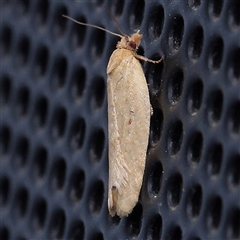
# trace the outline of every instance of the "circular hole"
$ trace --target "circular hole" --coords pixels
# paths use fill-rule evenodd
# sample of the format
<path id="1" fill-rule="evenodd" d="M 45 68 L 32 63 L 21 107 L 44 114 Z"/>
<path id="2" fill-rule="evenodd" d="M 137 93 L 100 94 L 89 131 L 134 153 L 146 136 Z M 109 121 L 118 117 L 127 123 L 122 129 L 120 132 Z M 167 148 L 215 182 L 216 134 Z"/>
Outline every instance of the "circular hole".
<path id="1" fill-rule="evenodd" d="M 10 235 L 9 231 L 7 227 L 1 225 L 0 230 L 0 235 L 2 239 L 6 240 L 10 240 Z"/>
<path id="2" fill-rule="evenodd" d="M 224 45 L 223 41 L 221 37 L 217 37 L 210 43 L 209 50 L 208 64 L 210 69 L 212 69 L 214 71 L 218 70 L 220 68 L 222 60 Z"/>
<path id="3" fill-rule="evenodd" d="M 240 183 L 240 154 L 231 156 L 229 160 L 228 161 L 227 172 L 226 177 L 227 175 L 227 181 L 230 189 L 237 189 L 239 187 Z"/>
<path id="4" fill-rule="evenodd" d="M 188 50 L 188 54 L 191 59 L 196 61 L 200 56 L 202 51 L 204 40 L 204 35 L 203 28 L 201 26 L 197 26 L 192 32 L 189 38 Z"/>
<path id="5" fill-rule="evenodd" d="M 154 109 L 153 110 L 153 115 L 151 117 L 150 131 L 150 135 L 151 145 L 153 146 L 157 145 L 157 144 L 160 139 L 161 133 L 163 126 L 163 113 L 160 109 L 156 108 Z"/>
<path id="6" fill-rule="evenodd" d="M 184 21 L 182 16 L 181 15 L 177 15 L 173 17 L 171 24 L 169 35 L 169 47 L 170 47 L 172 51 L 176 51 L 180 48 L 182 41 L 184 33 Z"/>
<path id="7" fill-rule="evenodd" d="M 162 32 L 162 30 L 164 23 L 164 7 L 163 9 L 162 5 L 158 5 L 160 6 L 155 6 L 153 11 L 151 15 L 150 16 L 148 29 L 149 35 L 152 40 L 154 40 L 160 36 Z"/>
<path id="8" fill-rule="evenodd" d="M 202 103 L 203 89 L 203 84 L 201 79 L 197 79 L 197 80 L 193 82 L 193 83 L 190 87 L 189 91 L 188 92 L 187 104 L 188 110 L 191 115 L 195 115 L 198 111 L 200 108 Z"/>
<path id="9" fill-rule="evenodd" d="M 63 36 L 66 30 L 67 26 L 67 22 L 66 19 L 61 15 L 67 15 L 67 11 L 66 7 L 62 6 L 61 6 L 57 8 L 55 14 L 54 12 L 53 21 L 53 31 L 52 29 L 53 34 L 55 37 L 57 39 L 62 36 Z"/>
<path id="10" fill-rule="evenodd" d="M 21 219 L 25 217 L 27 211 L 29 195 L 27 189 L 23 187 L 24 188 L 20 188 L 17 193 L 14 200 L 15 204 L 14 205 L 14 212 L 13 219 Z"/>
<path id="11" fill-rule="evenodd" d="M 182 193 L 183 183 L 182 176 L 178 173 L 169 178 L 169 180 L 167 186 L 167 200 L 168 204 L 171 209 L 175 209 L 179 204 L 181 199 Z"/>
<path id="12" fill-rule="evenodd" d="M 151 167 L 149 176 L 148 177 L 148 183 L 147 187 L 148 189 L 148 193 L 150 197 L 156 197 L 158 194 L 160 190 L 161 186 L 162 179 L 163 169 L 162 165 L 160 161 L 157 161 L 153 163 Z"/>
<path id="13" fill-rule="evenodd" d="M 99 181 L 94 182 L 92 186 L 90 191 L 89 202 L 89 208 L 91 213 L 97 214 L 101 211 L 104 197 L 104 186 L 102 181 L 98 180 Z"/>
<path id="14" fill-rule="evenodd" d="M 35 24 L 41 26 L 45 25 L 45 24 L 47 21 L 49 10 L 49 1 L 47 0 L 43 0 L 41 1 L 37 1 L 36 6 L 35 12 L 34 19 Z"/>
<path id="15" fill-rule="evenodd" d="M 124 1 L 120 0 L 115 0 L 111 1 L 111 12 L 113 15 L 114 16 L 120 16 L 122 14 L 124 7 Z"/>
<path id="16" fill-rule="evenodd" d="M 83 194 L 85 183 L 85 175 L 83 170 L 79 169 L 75 170 L 70 179 L 69 192 L 69 197 L 72 202 L 75 203 L 79 202 L 81 199 Z"/>
<path id="17" fill-rule="evenodd" d="M 1 40 L 1 44 L 0 48 L 1 56 L 3 56 L 9 54 L 10 52 L 11 47 L 12 43 L 12 31 L 10 27 L 6 26 L 2 26 Z"/>
<path id="18" fill-rule="evenodd" d="M 166 236 L 166 240 L 182 240 L 182 231 L 180 227 L 178 226 L 171 226 L 171 227 L 167 232 Z"/>
<path id="19" fill-rule="evenodd" d="M 175 69 L 177 70 L 173 70 L 170 77 L 168 81 L 168 98 L 170 103 L 174 105 L 177 104 L 180 99 L 182 93 L 184 78 L 183 71 L 180 69 Z"/>
<path id="20" fill-rule="evenodd" d="M 179 121 L 174 122 L 169 128 L 168 133 L 168 151 L 171 156 L 176 155 L 180 150 L 182 142 L 183 134 L 183 129 L 182 122 L 178 120 Z"/>
<path id="21" fill-rule="evenodd" d="M 58 140 L 56 139 L 62 138 L 65 132 L 66 125 L 67 119 L 67 114 L 66 110 L 62 107 L 59 107 L 55 112 L 53 116 L 52 131 L 51 130 L 53 139 Z"/>
<path id="22" fill-rule="evenodd" d="M 187 206 L 186 210 L 187 210 L 188 217 L 193 220 L 194 220 L 199 216 L 201 208 L 203 195 L 202 191 L 202 187 L 199 185 L 195 185 L 190 188 L 187 195 L 188 197 Z"/>
<path id="23" fill-rule="evenodd" d="M 201 0 L 188 0 L 188 3 L 189 7 L 193 8 L 191 9 L 193 10 L 197 10 L 201 4 Z"/>
<path id="24" fill-rule="evenodd" d="M 85 68 L 81 67 L 82 66 L 77 66 L 74 70 L 71 79 L 71 95 L 73 99 L 77 101 L 78 100 L 82 97 L 84 89 L 85 89 L 86 77 L 86 72 Z"/>
<path id="25" fill-rule="evenodd" d="M 227 115 L 227 124 L 228 132 L 234 134 L 239 135 L 240 129 L 240 116 L 239 112 L 240 106 L 240 101 L 239 101 L 232 104 L 231 105 L 229 109 L 229 113 Z"/>
<path id="26" fill-rule="evenodd" d="M 159 64 L 146 63 L 146 72 L 145 76 L 146 76 L 149 88 L 151 90 L 150 93 L 153 96 L 155 96 L 158 92 L 160 89 L 162 82 L 162 77 L 163 65 L 163 61 Z M 157 54 L 150 59 L 156 59 L 156 60 L 160 59 L 160 58 Z"/>
<path id="27" fill-rule="evenodd" d="M 63 57 L 58 57 L 54 65 L 53 76 L 51 81 L 52 87 L 54 90 L 58 90 L 62 89 L 65 83 L 65 82 L 67 71 L 68 66 L 66 58 L 62 56 Z"/>
<path id="28" fill-rule="evenodd" d="M 48 154 L 47 150 L 43 147 L 39 147 L 35 152 L 34 155 L 34 159 L 32 175 L 36 180 L 39 180 L 43 178 L 46 172 L 48 158 Z"/>
<path id="29" fill-rule="evenodd" d="M 189 140 L 188 145 L 187 143 L 188 148 L 187 152 L 187 156 L 189 164 L 193 165 L 193 166 L 197 165 L 200 161 L 202 152 L 203 142 L 203 137 L 201 133 L 199 132 L 195 132 L 191 137 Z"/>
<path id="30" fill-rule="evenodd" d="M 228 216 L 229 214 L 227 224 L 228 225 L 226 231 L 227 236 L 226 239 L 238 239 L 240 236 L 240 227 L 239 229 L 240 223 L 240 209 L 238 208 L 236 208 L 229 211 Z"/>
<path id="31" fill-rule="evenodd" d="M 222 201 L 220 197 L 218 196 L 214 196 L 216 197 L 212 197 L 206 205 L 207 207 L 206 217 L 207 215 L 206 221 L 207 225 L 210 231 L 211 230 L 215 230 L 219 228 L 222 212 Z"/>
<path id="32" fill-rule="evenodd" d="M 47 116 L 48 112 L 48 103 L 47 99 L 43 96 L 39 98 L 38 98 L 34 108 L 33 119 L 33 124 L 35 128 L 43 128 L 46 123 Z"/>
<path id="33" fill-rule="evenodd" d="M 51 188 L 56 191 L 62 190 L 62 189 L 64 186 L 66 175 L 66 164 L 64 159 L 62 158 L 61 158 L 55 162 L 52 168 L 51 175 Z"/>
<path id="34" fill-rule="evenodd" d="M 240 25 L 240 13 L 239 15 L 240 9 L 240 2 L 238 1 L 230 1 L 232 2 L 228 2 L 230 3 L 228 15 L 229 21 L 228 20 L 230 27 L 234 29 L 239 27 Z"/>
<path id="35" fill-rule="evenodd" d="M 83 44 L 86 36 L 86 26 L 80 25 L 75 23 L 71 23 L 70 38 L 70 44 L 74 50 L 75 49 L 82 47 Z M 80 22 L 86 23 L 86 19 L 82 16 L 77 16 L 79 17 L 73 18 Z"/>
<path id="36" fill-rule="evenodd" d="M 10 145 L 11 137 L 11 132 L 9 128 L 9 127 L 1 125 L 1 128 L 0 133 L 1 131 L 0 137 L 1 135 L 0 140 L 0 144 L 1 154 L 0 161 L 3 160 L 4 156 L 6 156 L 8 154 Z"/>
<path id="37" fill-rule="evenodd" d="M 98 129 L 92 134 L 89 146 L 90 146 L 90 158 L 92 162 L 99 162 L 101 160 L 103 151 L 104 150 L 105 140 L 105 135 L 102 129 Z"/>
<path id="38" fill-rule="evenodd" d="M 26 165 L 29 152 L 29 142 L 27 138 L 23 137 L 22 137 L 18 139 L 16 147 L 14 154 L 13 160 L 14 166 L 18 169 L 25 167 Z"/>
<path id="39" fill-rule="evenodd" d="M 215 90 L 214 92 L 210 93 L 208 99 L 207 114 L 208 120 L 210 124 L 214 125 L 220 120 L 222 112 L 223 100 L 223 95 L 221 90 Z"/>
<path id="40" fill-rule="evenodd" d="M 240 79 L 240 67 L 239 69 L 240 63 L 240 48 L 236 49 L 233 50 L 235 51 L 232 51 L 229 57 L 229 62 L 228 77 L 233 83 L 237 83 Z"/>
<path id="41" fill-rule="evenodd" d="M 15 109 L 17 118 L 18 117 L 23 117 L 27 115 L 30 99 L 30 92 L 28 88 L 26 87 L 21 87 L 18 91 L 16 100 L 16 104 Z"/>
<path id="42" fill-rule="evenodd" d="M 75 240 L 79 240 L 84 239 L 85 228 L 84 224 L 81 220 L 77 220 L 76 222 L 75 220 L 71 226 L 69 233 L 68 239 Z"/>
<path id="43" fill-rule="evenodd" d="M 94 29 L 92 30 L 91 39 L 91 48 L 90 50 L 92 59 L 94 60 L 99 59 L 102 55 L 104 51 L 104 48 L 106 40 L 106 33 L 103 31 L 99 31 L 98 29 Z M 101 26 L 99 26 L 103 28 L 105 27 Z"/>
<path id="44" fill-rule="evenodd" d="M 7 76 L 3 76 L 1 79 L 0 83 L 1 85 L 0 91 L 1 99 L 1 106 L 5 106 L 8 105 L 11 98 L 10 99 L 12 88 L 12 84 L 11 79 Z"/>
<path id="45" fill-rule="evenodd" d="M 27 63 L 29 56 L 30 48 L 30 44 L 29 40 L 25 35 L 24 38 L 23 36 L 18 44 L 17 51 L 17 55 L 14 59 L 17 66 L 19 67 L 23 67 Z"/>
<path id="46" fill-rule="evenodd" d="M 96 77 L 93 81 L 92 94 L 92 104 L 91 104 L 94 110 L 95 109 L 100 108 L 102 106 L 105 95 L 105 90 L 106 88 L 104 78 L 100 77 Z"/>
<path id="47" fill-rule="evenodd" d="M 137 204 L 134 208 L 131 214 L 128 216 L 126 224 L 126 228 L 128 232 L 129 235 L 133 238 L 137 238 L 140 232 L 142 223 L 142 214 L 143 210 L 141 204 L 137 203 Z"/>
<path id="48" fill-rule="evenodd" d="M 208 149 L 206 154 L 207 154 L 206 158 L 207 162 L 207 169 L 208 173 L 210 176 L 214 176 L 218 175 L 221 169 L 222 160 L 223 154 L 223 149 L 221 144 L 219 143 L 215 143 L 211 145 L 209 149 Z"/>
<path id="49" fill-rule="evenodd" d="M 81 149 L 84 141 L 85 135 L 86 126 L 85 122 L 83 118 L 79 118 L 74 121 L 71 127 L 70 134 L 69 144 L 71 148 L 73 151 L 77 151 L 77 150 Z"/>
<path id="50" fill-rule="evenodd" d="M 59 209 L 53 213 L 51 217 L 50 225 L 49 230 L 49 234 L 51 239 L 62 239 L 64 234 L 65 229 L 66 219 L 65 212 L 61 209 Z"/>
<path id="51" fill-rule="evenodd" d="M 38 199 L 34 204 L 34 206 L 32 212 L 33 216 L 31 218 L 31 223 L 32 229 L 36 232 L 37 232 L 43 229 L 45 224 L 47 212 L 47 205 L 46 201 L 42 198 L 38 198 Z"/>
<path id="52" fill-rule="evenodd" d="M 102 233 L 100 232 L 96 232 L 98 233 L 94 233 L 90 239 L 91 240 L 104 240 L 104 237 Z"/>
<path id="53" fill-rule="evenodd" d="M 209 3 L 209 13 L 210 17 L 212 17 L 214 19 L 219 17 L 221 13 L 223 5 L 223 1 L 221 0 L 210 0 Z"/>
<path id="54" fill-rule="evenodd" d="M 148 224 L 147 231 L 147 238 L 145 239 L 150 240 L 159 240 L 161 235 L 162 227 L 162 219 L 160 215 L 158 214 L 157 214 L 152 217 L 151 218 Z"/>
<path id="55" fill-rule="evenodd" d="M 104 1 L 105 0 L 92 0 L 92 3 L 98 8 L 100 8 L 102 5 Z"/>
<path id="56" fill-rule="evenodd" d="M 5 207 L 8 203 L 10 188 L 10 183 L 8 178 L 6 177 L 1 177 L 0 182 L 0 206 L 1 208 Z"/>
<path id="57" fill-rule="evenodd" d="M 17 3 L 16 6 L 16 10 L 19 16 L 20 15 L 25 15 L 29 12 L 30 4 L 29 0 L 20 0 L 15 3 Z"/>
<path id="58" fill-rule="evenodd" d="M 139 29 L 141 25 L 142 21 L 144 18 L 145 1 L 143 0 L 135 0 L 130 2 L 132 3 L 131 4 L 130 9 L 131 9 L 129 22 L 130 22 L 131 29 Z"/>
<path id="59" fill-rule="evenodd" d="M 46 73 L 47 68 L 48 64 L 49 54 L 48 50 L 46 46 L 42 46 L 38 48 L 36 55 L 33 69 L 34 73 L 33 73 L 36 77 L 37 78 L 43 78 Z"/>

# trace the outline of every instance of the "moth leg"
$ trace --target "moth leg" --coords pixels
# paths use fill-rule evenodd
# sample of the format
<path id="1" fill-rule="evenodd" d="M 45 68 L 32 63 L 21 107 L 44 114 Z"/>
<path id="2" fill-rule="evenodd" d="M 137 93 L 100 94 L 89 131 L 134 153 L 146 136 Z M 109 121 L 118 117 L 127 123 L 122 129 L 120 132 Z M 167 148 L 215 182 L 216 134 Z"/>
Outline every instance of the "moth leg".
<path id="1" fill-rule="evenodd" d="M 137 59 L 149 62 L 156 64 L 161 62 L 164 58 L 164 56 L 163 56 L 158 60 L 153 60 L 149 59 L 146 57 L 139 55 L 135 53 L 134 55 Z"/>
<path id="2" fill-rule="evenodd" d="M 118 190 L 116 186 L 112 186 L 111 191 L 112 194 L 111 195 L 112 198 L 110 204 L 110 210 L 109 208 L 111 216 L 114 216 L 116 212 L 118 197 Z"/>

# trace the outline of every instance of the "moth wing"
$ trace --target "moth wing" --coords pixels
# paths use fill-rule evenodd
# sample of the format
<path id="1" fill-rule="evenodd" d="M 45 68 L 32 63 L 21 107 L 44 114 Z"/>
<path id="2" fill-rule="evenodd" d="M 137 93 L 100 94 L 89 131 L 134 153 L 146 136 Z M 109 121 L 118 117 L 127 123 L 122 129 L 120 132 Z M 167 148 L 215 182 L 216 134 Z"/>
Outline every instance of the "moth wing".
<path id="1" fill-rule="evenodd" d="M 145 165 L 147 148 L 149 135 L 150 117 L 150 105 L 148 88 L 142 68 L 139 62 L 128 49 L 116 49 L 113 53 L 109 61 L 107 70 L 108 76 L 108 114 L 109 136 L 109 197 L 108 202 L 110 214 L 113 215 L 116 213 L 120 216 L 125 216 L 130 213 L 138 200 L 140 190 L 142 185 L 142 181 Z"/>

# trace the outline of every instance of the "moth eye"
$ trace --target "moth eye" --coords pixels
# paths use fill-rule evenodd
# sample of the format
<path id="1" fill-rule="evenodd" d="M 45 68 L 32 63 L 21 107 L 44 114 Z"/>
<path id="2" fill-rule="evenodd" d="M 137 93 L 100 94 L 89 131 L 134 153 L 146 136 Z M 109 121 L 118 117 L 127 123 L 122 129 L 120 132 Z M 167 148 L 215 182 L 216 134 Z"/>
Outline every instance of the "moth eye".
<path id="1" fill-rule="evenodd" d="M 130 41 L 128 44 L 128 46 L 134 50 L 137 48 L 135 47 L 137 47 L 135 42 L 134 41 Z"/>

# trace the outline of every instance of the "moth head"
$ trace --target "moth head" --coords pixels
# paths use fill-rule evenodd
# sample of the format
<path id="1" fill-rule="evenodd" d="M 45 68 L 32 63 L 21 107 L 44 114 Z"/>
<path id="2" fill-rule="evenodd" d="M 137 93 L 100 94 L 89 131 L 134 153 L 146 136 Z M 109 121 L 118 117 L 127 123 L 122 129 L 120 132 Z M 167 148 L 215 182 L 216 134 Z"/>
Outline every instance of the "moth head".
<path id="1" fill-rule="evenodd" d="M 122 37 L 120 42 L 118 42 L 117 47 L 119 48 L 123 48 L 133 51 L 137 51 L 137 50 L 139 46 L 143 35 L 139 33 L 141 32 L 138 29 L 138 31 L 130 36 L 124 36 Z"/>

